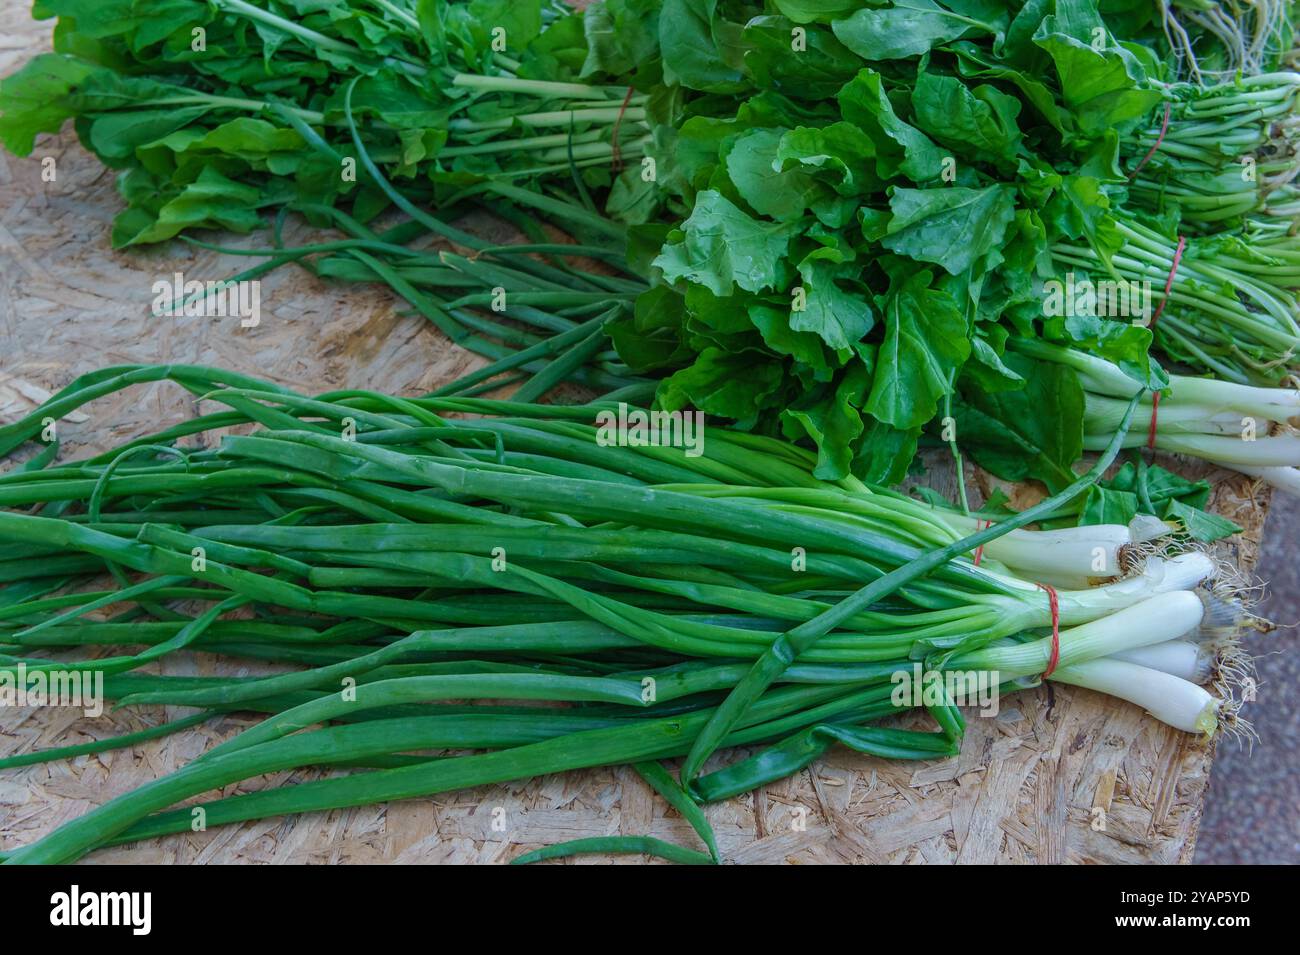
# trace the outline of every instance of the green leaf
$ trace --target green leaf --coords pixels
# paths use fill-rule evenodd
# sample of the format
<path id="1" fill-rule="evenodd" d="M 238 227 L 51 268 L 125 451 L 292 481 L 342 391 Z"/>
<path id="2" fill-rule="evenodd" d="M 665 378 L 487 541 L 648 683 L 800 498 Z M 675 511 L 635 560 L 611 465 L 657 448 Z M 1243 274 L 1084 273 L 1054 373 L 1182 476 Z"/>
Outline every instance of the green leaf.
<path id="1" fill-rule="evenodd" d="M 471 26 L 471 34 L 476 45 L 481 44 L 481 49 L 490 49 L 494 30 L 501 28 L 507 53 L 517 57 L 524 51 L 528 44 L 540 34 L 542 29 L 542 0 L 471 0 L 468 6 L 466 19 Z"/>
<path id="2" fill-rule="evenodd" d="M 864 430 L 864 423 L 858 410 L 870 381 L 870 373 L 862 363 L 856 362 L 849 366 L 837 387 L 831 392 L 812 402 L 801 402 L 782 412 L 783 427 L 788 438 L 798 437 L 793 426 L 797 425 L 818 447 L 818 459 L 813 475 L 823 480 L 839 480 L 851 474 L 852 447 Z"/>
<path id="3" fill-rule="evenodd" d="M 817 335 L 810 332 L 797 331 L 790 327 L 790 311 L 765 303 L 756 303 L 749 307 L 748 312 L 751 322 L 759 331 L 766 345 L 778 354 L 789 356 L 812 373 L 813 380 L 828 382 L 833 376 L 833 369 L 827 359 L 822 339 Z"/>
<path id="4" fill-rule="evenodd" d="M 778 91 L 785 95 L 813 101 L 834 95 L 860 67 L 860 59 L 835 38 L 829 29 L 813 26 L 805 28 L 804 48 L 792 49 L 792 20 L 777 16 L 760 16 L 745 24 L 743 36 L 749 47 L 744 60 L 745 68 L 760 86 Z"/>
<path id="5" fill-rule="evenodd" d="M 352 98 L 352 111 L 359 124 L 362 117 L 371 117 L 397 129 L 445 129 L 453 108 L 451 102 L 438 95 L 431 94 L 414 85 L 408 78 L 387 71 L 362 77 L 354 88 Z M 325 105 L 324 110 L 327 122 L 343 124 L 344 120 L 344 106 L 345 87 L 336 89 Z"/>
<path id="6" fill-rule="evenodd" d="M 660 5 L 654 0 L 607 0 L 587 7 L 583 15 L 583 29 L 588 48 L 587 55 L 580 72 L 582 79 L 600 73 L 616 76 L 631 72 L 637 67 L 657 57 L 659 43 L 657 10 Z"/>
<path id="7" fill-rule="evenodd" d="M 862 128 L 876 143 L 876 168 L 878 175 L 885 179 L 892 178 L 899 170 L 915 182 L 921 183 L 937 179 L 940 173 L 944 154 L 925 134 L 898 117 L 886 93 L 880 73 L 865 67 L 838 92 L 838 102 L 846 120 Z"/>
<path id="8" fill-rule="evenodd" d="M 873 141 L 855 125 L 845 122 L 836 122 L 824 127 L 802 127 L 788 131 L 783 136 L 777 152 L 777 159 L 783 169 L 797 164 L 809 172 L 814 171 L 824 174 L 836 191 L 844 195 L 857 195 L 875 191 L 881 184 L 866 168 L 866 161 L 874 157 L 875 150 Z"/>
<path id="9" fill-rule="evenodd" d="M 952 45 L 952 49 L 958 58 L 956 64 L 961 76 L 1002 81 L 1018 88 L 1025 99 L 1045 120 L 1059 132 L 1064 133 L 1074 131 L 1074 121 L 1069 111 L 1061 108 L 1056 95 L 1039 77 L 1046 74 L 1037 72 L 1032 73 L 1009 66 L 989 55 L 987 51 L 968 41 L 962 41 Z M 1008 33 L 1008 46 L 1012 42 Z"/>
<path id="10" fill-rule="evenodd" d="M 1165 510 L 1163 518 L 1180 522 L 1188 535 L 1199 541 L 1208 542 L 1231 536 L 1242 531 L 1242 528 L 1226 518 L 1188 505 L 1178 500 L 1171 500 Z"/>
<path id="11" fill-rule="evenodd" d="M 632 314 L 608 323 L 605 327 L 620 357 L 632 371 L 639 374 L 661 368 L 679 366 L 688 360 L 692 354 L 682 340 L 682 326 L 685 314 L 683 297 L 666 286 L 656 286 L 637 297 Z"/>
<path id="12" fill-rule="evenodd" d="M 1227 518 L 1205 511 L 1212 488 L 1207 480 L 1191 481 L 1158 465 L 1151 465 L 1145 469 L 1146 493 L 1159 517 L 1181 523 L 1185 532 L 1197 540 L 1208 542 L 1230 536 L 1243 530 Z M 1123 494 L 1133 497 L 1135 502 L 1141 500 L 1138 491 L 1139 470 L 1132 462 L 1128 462 L 1108 481 L 1102 482 L 1102 486 L 1110 493 Z"/>
<path id="13" fill-rule="evenodd" d="M 1015 189 L 1009 186 L 994 185 L 979 189 L 956 186 L 930 189 L 894 188 L 889 205 L 893 213 L 889 226 L 889 233 L 881 242 L 886 248 L 918 260 L 938 264 L 954 275 L 961 274 L 999 246 L 1015 213 Z"/>
<path id="14" fill-rule="evenodd" d="M 1055 65 L 1065 103 L 1071 109 L 1082 132 L 1095 136 L 1110 130 L 1125 132 L 1146 119 L 1164 97 L 1159 90 L 1149 88 L 1144 69 L 1134 55 L 1114 42 L 1091 0 L 1057 0 L 1055 13 L 1044 18 L 1033 38 L 1034 43 L 1050 55 Z M 1099 36 L 1107 44 L 1098 50 L 1094 42 Z"/>
<path id="15" fill-rule="evenodd" d="M 1016 121 L 1021 108 L 1018 100 L 987 84 L 970 89 L 959 78 L 921 71 L 910 96 L 918 125 L 935 139 L 961 156 L 982 162 L 1013 161 L 1021 143 L 1021 133 Z"/>
<path id="16" fill-rule="evenodd" d="M 753 219 L 716 191 L 707 190 L 698 194 L 692 214 L 681 226 L 681 241 L 670 241 L 654 261 L 669 282 L 684 280 L 704 285 L 719 296 L 729 295 L 735 286 L 753 292 L 775 287 L 780 263 L 785 256 L 790 238 L 796 228 L 790 224 L 777 224 Z"/>
<path id="17" fill-rule="evenodd" d="M 667 191 L 684 195 L 689 199 L 697 190 L 706 188 L 726 142 L 742 130 L 734 119 L 718 119 L 701 115 L 686 119 L 676 131 L 668 126 L 656 127 L 653 153 L 657 158 L 660 182 Z"/>
<path id="18" fill-rule="evenodd" d="M 1125 491 L 1108 489 L 1099 485 L 1094 485 L 1088 490 L 1078 522 L 1079 526 L 1102 524 L 1115 524 L 1126 525 L 1138 514 L 1138 499 L 1136 494 Z"/>
<path id="19" fill-rule="evenodd" d="M 963 373 L 976 385 L 985 390 L 994 391 L 1015 390 L 1023 387 L 1024 379 L 1002 360 L 1002 351 L 989 342 L 985 336 L 987 333 L 981 325 L 971 340 L 972 349 L 971 360 L 964 366 Z M 992 326 L 1005 340 L 1006 334 L 1001 326 Z"/>
<path id="20" fill-rule="evenodd" d="M 103 161 L 110 166 L 122 166 L 121 160 L 131 157 L 138 148 L 146 146 L 200 119 L 210 111 L 210 106 L 195 106 L 180 109 L 174 108 L 135 110 L 125 110 L 102 115 L 89 122 L 88 144 Z"/>
<path id="21" fill-rule="evenodd" d="M 224 176 L 213 167 L 206 166 L 194 182 L 186 186 L 176 195 L 162 202 L 155 212 L 136 204 L 114 222 L 113 244 L 116 248 L 162 241 L 192 228 L 223 228 L 239 232 L 248 232 L 263 225 L 258 209 L 263 196 L 256 188 L 238 183 Z"/>
<path id="22" fill-rule="evenodd" d="M 1000 35 L 996 27 L 956 12 L 931 0 L 895 0 L 887 7 L 861 9 L 848 18 L 833 21 L 832 27 L 838 39 L 852 51 L 869 60 L 889 60 L 924 54 L 936 45 L 957 39 L 974 30 Z"/>
<path id="23" fill-rule="evenodd" d="M 954 409 L 957 441 L 977 463 L 997 476 L 1012 481 L 1037 478 L 1055 492 L 1075 479 L 1072 466 L 1081 457 L 1083 444 L 1084 393 L 1075 371 L 1053 363 L 1037 362 L 1010 351 L 1003 357 L 1008 366 L 1027 381 L 1023 390 L 990 393 L 979 388 L 962 388 L 962 401 Z"/>
<path id="24" fill-rule="evenodd" d="M 862 339 L 875 324 L 875 315 L 864 293 L 847 292 L 836 283 L 837 278 L 848 278 L 852 270 L 813 253 L 799 265 L 806 297 L 805 309 L 790 312 L 789 320 L 792 330 L 815 333 L 830 347 L 837 350 L 847 348 Z"/>
<path id="25" fill-rule="evenodd" d="M 754 129 L 742 134 L 730 145 L 725 157 L 727 172 L 738 193 L 755 212 L 784 222 L 802 217 L 810 204 L 825 194 L 825 188 L 800 166 L 795 165 L 788 169 L 781 169 L 778 155 L 785 129 Z"/>
<path id="26" fill-rule="evenodd" d="M 757 353 L 728 354 L 716 349 L 705 349 L 691 365 L 661 382 L 657 394 L 658 403 L 665 410 L 678 410 L 691 405 L 705 413 L 733 419 L 745 423 L 753 422 L 764 405 L 764 400 L 780 386 L 783 379 L 782 365 L 779 361 L 765 360 Z"/>
<path id="27" fill-rule="evenodd" d="M 76 115 L 77 110 L 69 101 L 70 93 L 94 71 L 94 67 L 73 58 L 57 54 L 48 53 L 37 56 L 15 73 L 0 81 L 0 140 L 9 151 L 19 156 L 29 156 L 37 134 L 58 132 L 66 120 Z"/>
<path id="28" fill-rule="evenodd" d="M 576 12 L 554 22 L 544 30 L 542 34 L 529 43 L 521 58 L 521 65 L 516 75 L 522 78 L 546 80 L 573 81 L 583 78 L 582 71 L 589 58 L 590 50 L 584 31 L 584 17 Z"/>
<path id="29" fill-rule="evenodd" d="M 628 224 L 645 224 L 653 218 L 661 203 L 661 195 L 655 183 L 645 181 L 638 167 L 629 167 L 615 179 L 606 202 L 605 212 L 609 217 Z"/>
<path id="30" fill-rule="evenodd" d="M 927 269 L 909 277 L 887 295 L 883 310 L 886 333 L 878 352 L 872 389 L 864 408 L 881 421 L 903 430 L 920 427 L 935 416 L 941 399 L 948 391 L 954 372 L 969 358 L 970 344 L 966 319 L 948 294 L 930 287 L 932 275 Z"/>
<path id="31" fill-rule="evenodd" d="M 1077 345 L 1086 351 L 1115 363 L 1122 371 L 1144 387 L 1159 391 L 1169 386 L 1169 376 L 1151 356 L 1152 333 L 1149 328 L 1120 320 L 1099 317 L 1094 314 L 1047 318 L 1044 322 L 1044 337 Z"/>
<path id="32" fill-rule="evenodd" d="M 741 91 L 744 87 L 743 77 L 737 66 L 726 62 L 717 34 L 723 22 L 715 15 L 719 0 L 664 0 L 660 15 L 659 32 L 666 81 L 700 91 L 724 93 Z"/>
<path id="33" fill-rule="evenodd" d="M 1124 247 L 1125 241 L 1111 212 L 1112 203 L 1108 190 L 1099 178 L 1079 172 L 1064 177 L 1059 188 L 1048 203 L 1046 214 L 1055 228 L 1062 234 L 1071 238 L 1085 238 L 1109 268 L 1113 255 Z"/>
<path id="34" fill-rule="evenodd" d="M 916 456 L 921 428 L 900 430 L 869 417 L 853 464 L 853 471 L 863 481 L 886 486 L 899 484 L 906 477 L 910 465 Z"/>
<path id="35" fill-rule="evenodd" d="M 796 23 L 827 22 L 841 17 L 854 11 L 860 5 L 858 0 L 773 0 L 774 6 L 785 16 Z"/>

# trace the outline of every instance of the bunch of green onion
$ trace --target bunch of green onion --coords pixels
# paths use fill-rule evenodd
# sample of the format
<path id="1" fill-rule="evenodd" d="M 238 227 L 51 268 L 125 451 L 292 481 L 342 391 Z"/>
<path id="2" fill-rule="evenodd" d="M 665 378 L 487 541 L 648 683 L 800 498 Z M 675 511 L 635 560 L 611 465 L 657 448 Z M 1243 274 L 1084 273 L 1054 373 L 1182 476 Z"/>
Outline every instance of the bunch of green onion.
<path id="1" fill-rule="evenodd" d="M 1129 417 L 1090 473 L 1044 503 L 970 534 L 975 518 L 851 480 L 818 481 L 811 452 L 774 439 L 709 427 L 695 449 L 602 439 L 597 417 L 610 402 L 565 407 L 448 396 L 402 398 L 355 390 L 308 398 L 252 378 L 196 366 L 123 366 L 79 378 L 27 418 L 0 429 L 0 455 L 9 456 L 78 406 L 132 384 L 168 379 L 226 407 L 81 461 L 55 465 L 56 443 L 0 477 L 0 664 L 6 674 L 77 670 L 103 674 L 105 695 L 123 705 L 194 706 L 195 713 L 137 734 L 0 760 L 4 768 L 133 744 L 238 710 L 268 717 L 172 774 L 133 790 L 3 857 L 6 862 L 67 862 L 101 846 L 189 830 L 193 812 L 170 807 L 230 783 L 297 766 L 347 767 L 348 774 L 204 802 L 207 825 L 391 800 L 599 765 L 632 764 L 699 829 L 709 854 L 645 839 L 587 841 L 541 851 L 528 859 L 582 851 L 649 851 L 680 861 L 717 861 L 717 847 L 699 808 L 799 770 L 836 742 L 883 758 L 932 759 L 956 754 L 965 722 L 952 699 L 897 699 L 897 675 L 923 670 L 986 681 L 1006 692 L 1050 678 L 1116 694 L 1183 730 L 1208 733 L 1235 721 L 1236 703 L 1204 688 L 1242 610 L 1209 593 L 1215 562 L 1122 526 L 1038 532 L 1023 528 L 1087 490 L 1118 453 Z M 181 649 L 297 667 L 258 677 L 176 677 L 142 671 Z M 921 704 L 939 727 L 933 732 L 879 721 Z M 760 745 L 760 752 L 702 774 L 711 752 Z M 685 756 L 679 782 L 659 762 Z M 224 435 L 214 447 L 193 440 L 212 431 Z M 1054 614 L 1047 578 L 1060 582 Z"/>
<path id="2" fill-rule="evenodd" d="M 1291 494 L 1300 494 L 1300 440 L 1294 425 L 1300 414 L 1300 392 L 1293 388 L 1264 388 L 1193 376 L 1169 375 L 1169 386 L 1155 407 L 1150 393 L 1141 394 L 1139 419 L 1154 425 L 1137 429 L 1125 436 L 1125 447 L 1136 448 L 1152 444 L 1156 449 L 1198 458 L 1262 480 Z M 1086 396 L 1084 448 L 1096 451 L 1106 446 L 1127 410 L 1128 402 L 1142 389 L 1115 364 L 1086 353 L 1036 340 L 1016 340 L 1013 347 L 1039 359 L 1065 365 L 1076 370 Z"/>

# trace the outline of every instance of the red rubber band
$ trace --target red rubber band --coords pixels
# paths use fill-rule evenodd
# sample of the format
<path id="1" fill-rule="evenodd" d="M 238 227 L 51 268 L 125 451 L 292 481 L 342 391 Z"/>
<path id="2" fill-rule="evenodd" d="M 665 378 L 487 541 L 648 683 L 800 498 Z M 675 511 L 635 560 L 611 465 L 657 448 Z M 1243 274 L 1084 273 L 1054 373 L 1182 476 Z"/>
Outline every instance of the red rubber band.
<path id="1" fill-rule="evenodd" d="M 1160 397 L 1160 392 L 1153 392 L 1152 399 L 1153 408 L 1148 430 L 1147 443 L 1147 449 L 1154 451 L 1156 445 L 1158 409 Z"/>
<path id="2" fill-rule="evenodd" d="M 1170 271 L 1164 289 L 1164 294 L 1157 306 L 1149 326 L 1153 336 L 1159 319 L 1168 300 L 1177 271 L 1186 247 L 1186 240 L 1184 236 L 1180 235 Z M 1160 396 L 1159 392 L 1154 392 L 1152 399 L 1153 408 L 1148 430 L 1147 448 L 1154 451 L 1156 443 L 1158 411 Z"/>
<path id="3" fill-rule="evenodd" d="M 633 87 L 629 86 L 612 129 L 611 160 L 611 169 L 616 172 L 622 169 L 621 145 L 619 141 L 620 127 L 634 91 Z"/>
<path id="4" fill-rule="evenodd" d="M 978 567 L 982 558 L 982 554 L 984 547 L 982 543 L 976 550 L 973 559 L 973 565 Z M 992 526 L 992 522 L 981 519 L 977 519 L 976 524 L 976 528 L 977 532 L 988 527 Z"/>
<path id="5" fill-rule="evenodd" d="M 1049 585 L 1039 583 L 1035 585 L 1048 593 L 1052 627 L 1052 649 L 1047 667 L 1042 675 L 1042 679 L 1048 679 L 1057 667 L 1059 661 L 1060 651 L 1059 622 L 1059 602 L 1056 590 Z"/>
<path id="6" fill-rule="evenodd" d="M 1157 306 L 1149 326 L 1153 334 L 1159 319 L 1162 314 L 1171 291 L 1176 274 L 1186 247 L 1186 240 L 1185 236 L 1180 235 L 1170 271 L 1164 287 L 1164 294 Z"/>
<path id="7" fill-rule="evenodd" d="M 1148 152 L 1129 175 L 1130 180 L 1134 179 L 1141 170 L 1149 161 L 1160 147 L 1167 132 L 1170 118 L 1171 103 L 1166 102 L 1161 128 L 1156 141 Z"/>

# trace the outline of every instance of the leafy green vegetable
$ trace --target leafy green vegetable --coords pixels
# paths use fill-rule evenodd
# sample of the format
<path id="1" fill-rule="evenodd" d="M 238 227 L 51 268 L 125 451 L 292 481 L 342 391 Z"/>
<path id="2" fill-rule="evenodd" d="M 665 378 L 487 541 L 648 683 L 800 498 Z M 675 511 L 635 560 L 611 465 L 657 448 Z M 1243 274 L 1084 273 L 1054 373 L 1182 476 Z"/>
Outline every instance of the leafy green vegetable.
<path id="1" fill-rule="evenodd" d="M 892 217 L 882 244 L 892 251 L 923 261 L 942 265 L 950 274 L 957 275 L 971 268 L 999 246 L 1015 213 L 1015 192 L 1008 186 L 994 185 L 978 189 L 957 186 L 928 189 L 896 188 L 890 198 Z"/>
<path id="2" fill-rule="evenodd" d="M 1006 364 L 1026 382 L 1022 389 L 990 393 L 978 387 L 962 388 L 962 401 L 954 410 L 958 441 L 981 466 L 1008 480 L 1038 479 L 1055 491 L 1074 481 L 1073 465 L 1082 455 L 1084 395 L 1075 372 L 1062 366 L 1034 361 L 1010 351 L 1004 358 Z"/>
<path id="3" fill-rule="evenodd" d="M 846 19 L 833 21 L 833 28 L 838 39 L 854 52 L 868 60 L 889 60 L 924 54 L 938 44 L 957 39 L 975 30 L 1000 36 L 998 27 L 966 15 L 958 9 L 962 4 L 953 2 L 945 6 L 931 0 L 892 0 L 887 7 L 861 9 Z"/>
<path id="4" fill-rule="evenodd" d="M 932 275 L 925 270 L 911 276 L 887 296 L 883 309 L 886 334 L 877 356 L 873 386 L 865 407 L 879 420 L 900 430 L 917 428 L 935 416 L 941 396 L 947 392 L 954 373 L 968 357 L 970 348 L 965 320 L 957 306 L 947 294 L 930 286 Z"/>
<path id="5" fill-rule="evenodd" d="M 1210 542 L 1241 532 L 1242 528 L 1231 521 L 1205 510 L 1211 490 L 1208 480 L 1190 481 L 1157 465 L 1140 467 L 1129 461 L 1110 479 L 1090 489 L 1080 523 L 1097 523 L 1113 521 L 1125 524 L 1144 509 L 1138 486 L 1144 481 L 1146 498 L 1154 508 L 1155 516 L 1180 524 L 1184 532 L 1198 541 Z"/>
<path id="6" fill-rule="evenodd" d="M 681 226 L 679 239 L 674 241 L 672 237 L 654 263 L 669 281 L 685 280 L 701 284 L 720 296 L 728 295 L 736 287 L 753 292 L 774 287 L 778 277 L 778 268 L 794 231 L 787 225 L 767 223 L 749 216 L 715 190 L 705 190 L 699 194 L 692 214 Z"/>

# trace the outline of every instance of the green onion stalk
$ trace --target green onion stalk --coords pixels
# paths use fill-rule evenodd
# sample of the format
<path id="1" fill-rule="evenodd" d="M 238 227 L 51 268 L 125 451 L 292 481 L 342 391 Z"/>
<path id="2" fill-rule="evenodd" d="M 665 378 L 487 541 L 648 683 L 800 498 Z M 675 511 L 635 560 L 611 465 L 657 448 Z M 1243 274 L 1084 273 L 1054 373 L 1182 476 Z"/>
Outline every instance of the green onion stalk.
<path id="1" fill-rule="evenodd" d="M 238 709 L 268 717 L 175 773 L 121 797 L 6 857 L 7 862 L 69 861 L 96 847 L 179 830 L 175 803 L 230 783 L 286 768 L 333 765 L 350 774 L 209 803 L 208 824 L 399 798 L 589 766 L 634 762 L 657 780 L 657 761 L 692 753 L 705 736 L 723 746 L 765 744 L 762 755 L 688 782 L 694 799 L 717 800 L 795 771 L 836 742 L 886 758 L 932 758 L 956 753 L 963 723 L 946 689 L 935 699 L 899 698 L 900 679 L 920 670 L 981 674 L 986 686 L 1013 689 L 1049 668 L 1034 666 L 1057 624 L 1060 672 L 1118 653 L 1195 637 L 1212 562 L 1197 552 L 1147 559 L 1103 586 L 1060 592 L 1057 615 L 1030 568 L 1011 569 L 1037 532 L 1023 531 L 1000 551 L 998 543 L 1040 515 L 1034 509 L 971 535 L 945 511 L 852 481 L 819 482 L 811 453 L 775 439 L 705 427 L 691 446 L 599 438 L 615 403 L 557 407 L 450 396 L 402 398 L 357 390 L 307 397 L 248 377 L 196 366 L 132 366 L 83 375 L 24 420 L 0 428 L 0 453 L 13 457 L 53 419 L 123 387 L 167 379 L 224 407 L 104 453 L 62 464 L 45 447 L 0 478 L 0 670 L 12 683 L 71 673 L 100 676 L 105 696 L 127 706 L 174 704 L 198 711 L 104 745 L 132 745 Z M 298 667 L 271 676 L 194 678 L 150 675 L 140 668 L 182 650 Z M 740 712 L 723 704 L 788 631 L 822 629 Z M 940 726 L 937 733 L 880 724 L 880 718 L 922 705 Z M 1118 437 L 1098 466 L 1060 499 L 1080 494 L 1119 450 Z M 226 435 L 211 449 L 188 440 L 219 429 Z M 442 749 L 474 750 L 470 756 L 421 756 Z M 84 751 L 83 743 L 45 754 L 54 759 Z"/>

